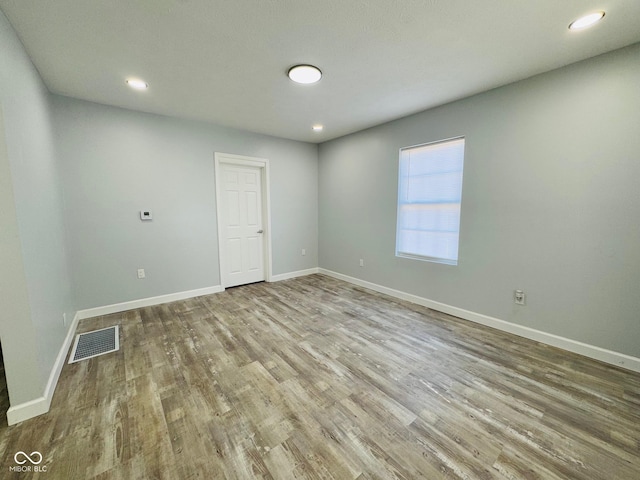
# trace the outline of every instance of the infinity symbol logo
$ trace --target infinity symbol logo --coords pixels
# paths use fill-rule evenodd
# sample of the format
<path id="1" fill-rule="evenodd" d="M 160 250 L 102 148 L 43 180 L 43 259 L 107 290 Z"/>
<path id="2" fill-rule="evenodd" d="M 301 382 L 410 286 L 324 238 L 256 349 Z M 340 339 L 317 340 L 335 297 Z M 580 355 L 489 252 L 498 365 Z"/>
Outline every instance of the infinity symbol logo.
<path id="1" fill-rule="evenodd" d="M 43 458 L 41 453 L 36 451 L 32 452 L 31 456 L 22 451 L 18 451 L 14 456 L 14 461 L 18 464 L 22 465 L 28 461 L 35 465 L 41 464 Z M 21 461 L 19 460 L 20 456 L 24 457 L 24 460 Z"/>

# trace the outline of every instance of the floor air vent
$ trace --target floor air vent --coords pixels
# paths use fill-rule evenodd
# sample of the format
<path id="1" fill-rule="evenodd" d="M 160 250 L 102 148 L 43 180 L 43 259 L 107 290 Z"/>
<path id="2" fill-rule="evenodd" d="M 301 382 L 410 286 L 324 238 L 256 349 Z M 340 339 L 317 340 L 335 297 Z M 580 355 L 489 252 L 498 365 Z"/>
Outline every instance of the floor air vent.
<path id="1" fill-rule="evenodd" d="M 70 358 L 69 364 L 119 350 L 119 330 L 117 325 L 111 327 L 84 333 L 77 335 Z"/>

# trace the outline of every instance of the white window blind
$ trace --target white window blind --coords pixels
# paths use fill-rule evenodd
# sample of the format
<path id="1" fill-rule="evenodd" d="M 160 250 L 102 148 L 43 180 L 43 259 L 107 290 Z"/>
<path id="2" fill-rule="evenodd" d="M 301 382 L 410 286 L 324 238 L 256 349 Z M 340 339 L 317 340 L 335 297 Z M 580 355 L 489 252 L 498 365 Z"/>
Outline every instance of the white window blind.
<path id="1" fill-rule="evenodd" d="M 464 154 L 465 138 L 456 138 L 449 140 L 401 149 L 399 163 L 398 209 L 396 239 L 396 256 L 415 258 L 457 265 Z"/>

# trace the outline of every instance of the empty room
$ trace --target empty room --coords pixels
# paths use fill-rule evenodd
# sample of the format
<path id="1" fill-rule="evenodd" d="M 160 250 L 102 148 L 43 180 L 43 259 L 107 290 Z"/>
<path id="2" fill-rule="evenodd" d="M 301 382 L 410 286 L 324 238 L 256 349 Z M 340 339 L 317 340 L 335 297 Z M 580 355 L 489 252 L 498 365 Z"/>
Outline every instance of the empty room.
<path id="1" fill-rule="evenodd" d="M 640 476 L 640 5 L 637 0 L 444 1 L 171 0 L 0 0 L 0 479 L 528 479 L 637 480 Z"/>

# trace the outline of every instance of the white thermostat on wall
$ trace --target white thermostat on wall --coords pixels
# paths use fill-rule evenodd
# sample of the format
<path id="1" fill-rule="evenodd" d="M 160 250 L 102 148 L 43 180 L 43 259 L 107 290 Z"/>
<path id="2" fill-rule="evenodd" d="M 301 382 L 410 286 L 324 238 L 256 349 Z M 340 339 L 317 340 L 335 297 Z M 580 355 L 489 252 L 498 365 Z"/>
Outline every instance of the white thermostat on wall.
<path id="1" fill-rule="evenodd" d="M 152 220 L 152 211 L 150 210 L 141 210 L 140 213 L 140 219 L 144 221 L 145 220 Z"/>

